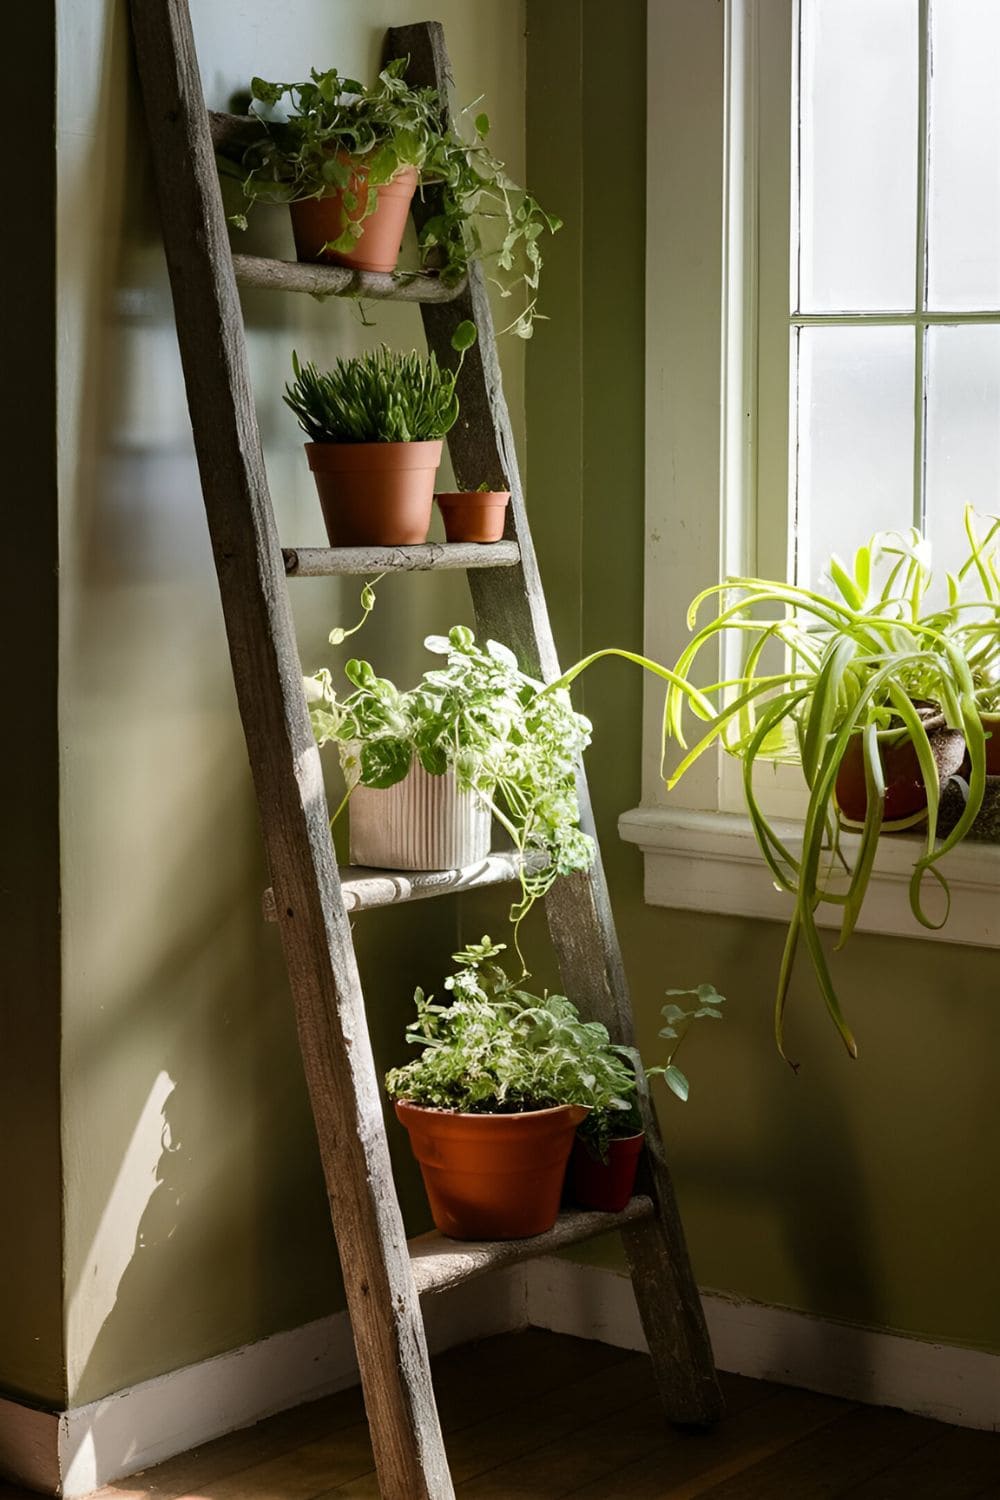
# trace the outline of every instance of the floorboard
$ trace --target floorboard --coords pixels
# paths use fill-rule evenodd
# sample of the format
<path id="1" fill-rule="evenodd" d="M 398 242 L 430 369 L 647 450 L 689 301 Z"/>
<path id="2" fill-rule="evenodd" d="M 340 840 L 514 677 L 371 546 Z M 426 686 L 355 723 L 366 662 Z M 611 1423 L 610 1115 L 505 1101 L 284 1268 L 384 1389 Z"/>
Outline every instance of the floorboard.
<path id="1" fill-rule="evenodd" d="M 1000 1435 L 958 1429 L 886 1409 L 865 1407 L 813 1393 L 723 1374 L 728 1416 L 711 1433 L 682 1433 L 663 1422 L 647 1357 L 611 1347 L 529 1329 L 450 1351 L 434 1361 L 434 1378 L 459 1500 L 835 1500 L 1000 1500 Z M 271 1418 L 98 1491 L 92 1500 L 379 1500 L 360 1392 L 354 1389 Z M 30 1492 L 0 1480 L 0 1500 L 35 1500 Z"/>

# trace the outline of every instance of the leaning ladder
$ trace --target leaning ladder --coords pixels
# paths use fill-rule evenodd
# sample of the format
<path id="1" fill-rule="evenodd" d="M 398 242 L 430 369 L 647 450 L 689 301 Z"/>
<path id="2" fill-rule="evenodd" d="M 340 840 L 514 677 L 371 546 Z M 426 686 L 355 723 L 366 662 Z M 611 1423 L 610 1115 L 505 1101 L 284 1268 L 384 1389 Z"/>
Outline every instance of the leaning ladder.
<path id="1" fill-rule="evenodd" d="M 551 681 L 559 670 L 524 507 L 483 275 L 475 264 L 462 287 L 231 254 L 214 153 L 245 138 L 246 120 L 206 112 L 186 0 L 132 0 L 132 17 L 192 426 L 238 697 L 272 882 L 269 898 L 282 940 L 383 1497 L 387 1500 L 447 1500 L 454 1495 L 433 1393 L 419 1299 L 511 1261 L 527 1258 L 615 1229 L 621 1230 L 666 1417 L 676 1423 L 706 1425 L 721 1414 L 721 1398 L 657 1122 L 643 1087 L 647 1154 L 642 1191 L 621 1214 L 564 1213 L 551 1233 L 527 1241 L 466 1245 L 432 1234 L 407 1243 L 391 1171 L 386 1133 L 348 912 L 514 878 L 512 858 L 498 855 L 471 871 L 423 877 L 336 868 L 319 759 L 308 716 L 286 582 L 288 577 L 466 567 L 479 630 L 507 641 L 525 668 Z M 428 346 L 446 360 L 457 323 L 473 319 L 479 336 L 460 377 L 461 418 L 448 439 L 457 485 L 511 489 L 507 540 L 492 546 L 282 550 L 275 527 L 251 387 L 238 285 L 420 302 Z M 631 1007 L 600 858 L 588 874 L 562 878 L 545 899 L 565 991 L 622 1044 L 632 1042 Z M 388 31 L 387 56 L 409 56 L 409 80 L 448 93 L 450 74 L 441 25 L 427 22 Z M 578 778 L 583 827 L 593 829 L 583 771 Z"/>

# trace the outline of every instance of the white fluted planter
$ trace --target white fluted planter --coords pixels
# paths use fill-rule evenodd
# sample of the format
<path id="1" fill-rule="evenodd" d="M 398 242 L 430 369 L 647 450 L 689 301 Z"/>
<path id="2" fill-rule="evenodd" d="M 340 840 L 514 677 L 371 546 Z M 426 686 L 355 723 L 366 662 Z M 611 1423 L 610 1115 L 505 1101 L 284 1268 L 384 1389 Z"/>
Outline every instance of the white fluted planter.
<path id="1" fill-rule="evenodd" d="M 453 770 L 439 776 L 430 776 L 416 760 L 405 778 L 388 789 L 375 789 L 357 785 L 350 798 L 349 807 L 351 864 L 401 870 L 444 870 L 461 868 L 484 861 L 490 853 L 491 811 L 474 793 L 458 790 Z"/>

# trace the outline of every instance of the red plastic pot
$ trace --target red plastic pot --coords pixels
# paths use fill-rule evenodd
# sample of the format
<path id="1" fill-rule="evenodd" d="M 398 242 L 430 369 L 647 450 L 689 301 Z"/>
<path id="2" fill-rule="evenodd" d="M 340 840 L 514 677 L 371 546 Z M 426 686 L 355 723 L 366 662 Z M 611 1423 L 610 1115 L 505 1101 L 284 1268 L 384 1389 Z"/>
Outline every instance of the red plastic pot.
<path id="1" fill-rule="evenodd" d="M 610 1142 L 607 1163 L 593 1156 L 585 1141 L 578 1136 L 574 1143 L 569 1174 L 571 1197 L 580 1207 L 607 1212 L 621 1212 L 627 1205 L 633 1195 L 638 1165 L 644 1142 L 644 1133 L 640 1132 L 632 1136 L 614 1139 Z"/>
<path id="2" fill-rule="evenodd" d="M 438 492 L 435 497 L 442 514 L 447 540 L 451 542 L 496 543 L 503 538 L 506 512 L 511 492 L 476 491 L 472 492 Z"/>
<path id="3" fill-rule="evenodd" d="M 426 542 L 433 508 L 433 485 L 442 452 L 442 439 L 406 443 L 305 443 L 307 458 L 315 480 L 331 546 L 383 545 L 402 546 Z"/>
<path id="4" fill-rule="evenodd" d="M 415 167 L 401 168 L 390 182 L 376 187 L 376 208 L 365 218 L 368 199 L 367 169 L 360 165 L 354 172 L 346 189 L 337 188 L 322 197 L 298 200 L 289 205 L 297 256 L 300 261 L 334 263 L 362 270 L 389 273 L 395 271 L 411 202 L 417 185 L 418 173 Z M 350 222 L 361 222 L 361 234 L 349 251 L 336 251 L 323 248 L 327 243 L 338 239 Z M 351 210 L 344 206 L 344 191 L 353 193 L 357 201 Z"/>
<path id="5" fill-rule="evenodd" d="M 535 1236 L 553 1227 L 558 1213 L 562 1188 L 576 1129 L 588 1111 L 573 1104 L 518 1114 L 472 1114 L 434 1109 L 400 1101 L 395 1104 L 396 1114 L 410 1135 L 411 1148 L 419 1164 L 435 1224 L 441 1233 L 460 1240 L 514 1239 Z"/>

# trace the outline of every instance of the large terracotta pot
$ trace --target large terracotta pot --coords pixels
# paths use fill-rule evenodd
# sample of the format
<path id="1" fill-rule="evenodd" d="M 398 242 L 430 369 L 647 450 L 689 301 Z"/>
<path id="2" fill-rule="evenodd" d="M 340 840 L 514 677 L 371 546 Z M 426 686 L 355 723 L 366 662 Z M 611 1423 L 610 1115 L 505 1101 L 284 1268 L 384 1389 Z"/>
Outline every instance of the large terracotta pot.
<path id="1" fill-rule="evenodd" d="M 477 491 L 473 492 L 438 492 L 435 497 L 442 514 L 447 540 L 452 542 L 495 543 L 503 538 L 506 511 L 510 496 L 510 491 L 498 492 Z"/>
<path id="2" fill-rule="evenodd" d="M 886 787 L 882 826 L 884 831 L 900 831 L 918 824 L 926 818 L 927 799 L 925 786 L 914 746 L 909 738 L 899 738 L 898 731 L 879 731 L 879 751 Z M 867 793 L 865 781 L 862 735 L 852 737 L 838 770 L 835 786 L 835 800 L 842 822 L 849 826 L 863 826 L 867 809 Z M 960 769 L 965 753 L 964 737 L 958 731 L 942 728 L 928 733 L 941 784 Z"/>
<path id="3" fill-rule="evenodd" d="M 426 541 L 433 507 L 434 480 L 442 452 L 442 439 L 405 443 L 306 443 L 305 450 L 317 487 L 331 546 L 383 545 L 388 546 L 415 545 Z"/>
<path id="4" fill-rule="evenodd" d="M 621 1212 L 628 1204 L 633 1194 L 638 1165 L 645 1138 L 643 1131 L 631 1136 L 614 1139 L 609 1143 L 607 1162 L 593 1155 L 584 1140 L 579 1137 L 575 1140 L 571 1160 L 569 1177 L 571 1198 L 580 1207 L 607 1212 Z"/>
<path id="5" fill-rule="evenodd" d="M 551 1228 L 557 1218 L 564 1178 L 576 1128 L 588 1112 L 582 1107 L 568 1105 L 520 1114 L 471 1114 L 426 1108 L 401 1101 L 395 1105 L 397 1116 L 409 1133 L 412 1149 L 420 1166 L 434 1221 L 441 1233 L 460 1240 L 518 1239 L 538 1235 Z"/>
<path id="6" fill-rule="evenodd" d="M 334 263 L 362 270 L 388 273 L 395 271 L 411 202 L 417 185 L 418 173 L 415 167 L 402 168 L 391 181 L 378 187 L 376 206 L 371 215 L 364 217 L 368 199 L 367 170 L 360 166 L 352 176 L 347 191 L 353 192 L 358 202 L 350 211 L 343 206 L 344 189 L 334 189 L 324 197 L 303 199 L 289 204 L 297 257 L 301 261 Z M 361 234 L 350 251 L 323 250 L 323 246 L 338 239 L 350 221 L 363 221 Z"/>

